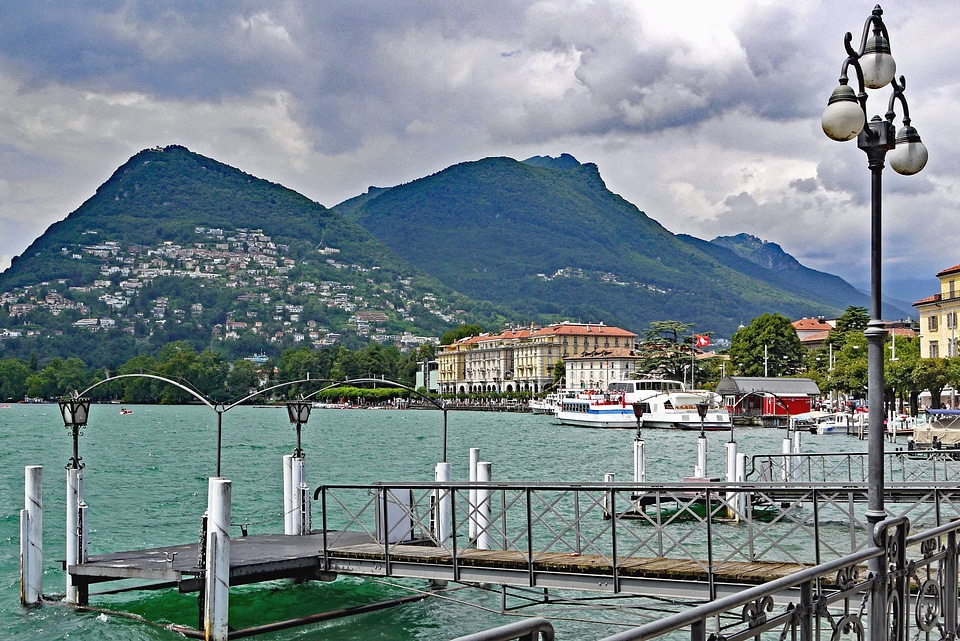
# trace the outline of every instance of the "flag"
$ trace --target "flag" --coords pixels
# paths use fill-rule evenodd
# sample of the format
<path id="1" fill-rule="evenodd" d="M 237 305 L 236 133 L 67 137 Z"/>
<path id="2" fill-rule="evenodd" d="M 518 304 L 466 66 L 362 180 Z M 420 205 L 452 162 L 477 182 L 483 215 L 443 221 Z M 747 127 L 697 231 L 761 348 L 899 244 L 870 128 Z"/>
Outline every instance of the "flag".
<path id="1" fill-rule="evenodd" d="M 710 340 L 709 336 L 705 335 L 695 335 L 695 347 L 705 347 L 710 345 Z"/>

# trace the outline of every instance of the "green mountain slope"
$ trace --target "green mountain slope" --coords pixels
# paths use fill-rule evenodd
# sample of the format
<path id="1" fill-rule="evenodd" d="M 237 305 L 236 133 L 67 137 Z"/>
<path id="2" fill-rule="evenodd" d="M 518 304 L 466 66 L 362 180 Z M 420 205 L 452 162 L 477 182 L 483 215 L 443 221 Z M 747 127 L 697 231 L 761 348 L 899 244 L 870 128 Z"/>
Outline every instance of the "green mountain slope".
<path id="1" fill-rule="evenodd" d="M 356 346 L 376 337 L 387 343 L 404 334 L 437 336 L 467 318 L 492 325 L 504 321 L 502 310 L 467 299 L 401 259 L 360 226 L 297 193 L 177 146 L 141 151 L 121 167 L 80 208 L 53 225 L 0 275 L 0 292 L 11 292 L 7 306 L 0 306 L 0 328 L 14 327 L 23 336 L 0 342 L 0 356 L 23 355 L 24 350 L 38 350 L 40 357 L 81 355 L 91 363 L 120 363 L 136 353 L 153 351 L 169 340 L 189 340 L 199 349 L 212 344 L 231 358 L 262 352 L 276 354 L 290 345 L 329 342 Z"/>
<path id="2" fill-rule="evenodd" d="M 492 158 L 456 165 L 433 175 L 333 208 L 358 222 L 405 259 L 424 268 L 448 286 L 476 298 L 485 299 L 526 313 L 557 314 L 567 317 L 598 320 L 639 330 L 652 320 L 672 318 L 696 323 L 699 330 L 729 335 L 740 322 L 765 312 L 780 312 L 791 317 L 838 313 L 845 305 L 820 298 L 815 292 L 788 291 L 754 275 L 737 271 L 700 248 L 681 240 L 627 201 L 607 189 L 594 164 L 571 163 L 568 155 L 554 161 L 540 157 L 524 163 L 507 158 Z"/>

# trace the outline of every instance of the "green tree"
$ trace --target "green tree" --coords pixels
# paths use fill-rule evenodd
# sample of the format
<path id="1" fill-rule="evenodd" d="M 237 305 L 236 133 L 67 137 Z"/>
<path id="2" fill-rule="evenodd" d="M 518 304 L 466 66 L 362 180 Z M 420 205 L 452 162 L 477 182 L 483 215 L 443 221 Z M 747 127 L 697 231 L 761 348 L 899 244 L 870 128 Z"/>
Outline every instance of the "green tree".
<path id="1" fill-rule="evenodd" d="M 651 375 L 659 374 L 678 380 L 683 378 L 684 367 L 691 363 L 692 336 L 691 331 L 693 324 L 672 320 L 653 321 L 643 333 L 639 342 L 637 351 L 640 358 L 639 369 Z"/>
<path id="2" fill-rule="evenodd" d="M 729 351 L 731 366 L 739 376 L 766 376 L 775 377 L 792 375 L 802 370 L 803 349 L 798 336 L 789 319 L 779 314 L 764 314 L 752 320 L 749 326 L 741 328 L 733 335 Z"/>
<path id="3" fill-rule="evenodd" d="M 463 338 L 480 335 L 484 332 L 483 328 L 475 324 L 462 324 L 456 328 L 445 333 L 440 337 L 440 345 L 449 345 Z"/>
<path id="4" fill-rule="evenodd" d="M 30 375 L 31 371 L 28 365 L 18 359 L 2 359 L 0 362 L 0 400 L 11 401 L 22 400 L 27 392 L 27 379 Z"/>
<path id="5" fill-rule="evenodd" d="M 936 409 L 941 407 L 940 400 L 943 389 L 947 386 L 949 378 L 949 359 L 943 358 L 925 358 L 920 360 L 914 371 L 914 383 L 920 390 L 929 390 L 931 394 L 931 403 L 930 407 Z"/>
<path id="6" fill-rule="evenodd" d="M 234 362 L 231 366 L 225 382 L 226 388 L 226 396 L 231 400 L 238 400 L 254 392 L 259 386 L 260 377 L 256 364 L 247 360 L 241 359 Z"/>

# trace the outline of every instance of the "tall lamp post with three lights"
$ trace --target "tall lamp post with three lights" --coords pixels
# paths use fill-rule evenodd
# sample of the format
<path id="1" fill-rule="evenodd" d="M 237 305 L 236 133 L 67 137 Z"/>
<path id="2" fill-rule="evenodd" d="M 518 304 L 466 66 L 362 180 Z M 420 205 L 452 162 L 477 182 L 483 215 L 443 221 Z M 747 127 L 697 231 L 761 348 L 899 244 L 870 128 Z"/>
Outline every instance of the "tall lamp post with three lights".
<path id="1" fill-rule="evenodd" d="M 882 19 L 883 10 L 878 4 L 865 22 L 859 50 L 851 47 L 852 35 L 848 32 L 843 40 L 847 55 L 842 65 L 839 86 L 834 89 L 822 117 L 822 127 L 827 136 L 838 141 L 857 139 L 858 147 L 866 153 L 871 174 L 871 245 L 870 256 L 871 286 L 870 319 L 865 333 L 868 343 L 868 509 L 866 515 L 871 531 L 885 516 L 883 492 L 884 404 L 884 344 L 887 333 L 881 317 L 881 179 L 885 158 L 897 173 L 910 176 L 922 170 L 927 160 L 927 151 L 911 122 L 908 105 L 904 96 L 905 80 L 903 76 L 896 80 L 896 64 L 891 54 L 888 31 Z M 867 121 L 867 89 L 881 89 L 888 85 L 892 88 L 884 118 L 876 115 Z M 883 612 L 871 614 L 871 637 L 876 626 L 882 634 Z M 903 112 L 902 127 L 897 131 L 893 123 L 896 115 L 894 109 L 898 101 Z M 848 71 L 851 67 L 856 72 L 859 93 L 848 85 Z"/>

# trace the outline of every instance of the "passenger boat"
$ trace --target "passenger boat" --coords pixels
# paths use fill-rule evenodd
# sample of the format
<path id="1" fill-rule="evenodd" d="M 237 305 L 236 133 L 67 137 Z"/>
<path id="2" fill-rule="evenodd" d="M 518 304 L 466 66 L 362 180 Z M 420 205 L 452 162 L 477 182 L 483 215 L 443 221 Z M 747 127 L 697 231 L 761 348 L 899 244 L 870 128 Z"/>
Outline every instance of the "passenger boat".
<path id="1" fill-rule="evenodd" d="M 928 422 L 917 425 L 907 443 L 909 452 L 946 452 L 956 458 L 960 458 L 960 409 L 927 409 Z"/>
<path id="2" fill-rule="evenodd" d="M 554 415 L 557 407 L 560 396 L 560 393 L 550 393 L 541 398 L 537 399 L 535 398 L 530 400 L 528 404 L 531 413 L 536 414 L 545 414 Z"/>
<path id="3" fill-rule="evenodd" d="M 570 391 L 561 398 L 555 417 L 563 424 L 586 427 L 621 428 L 638 427 L 638 415 L 643 428 L 656 428 L 696 430 L 729 430 L 732 424 L 728 411 L 721 404 L 721 397 L 713 392 L 702 390 L 687 391 L 679 381 L 656 379 L 611 381 L 605 391 L 591 390 Z M 702 420 L 699 409 L 704 411 Z"/>
<path id="4" fill-rule="evenodd" d="M 818 411 L 812 411 L 792 416 L 791 420 L 794 428 L 803 431 L 808 431 L 812 434 L 819 435 L 836 435 L 849 433 L 852 416 L 848 414 Z"/>

